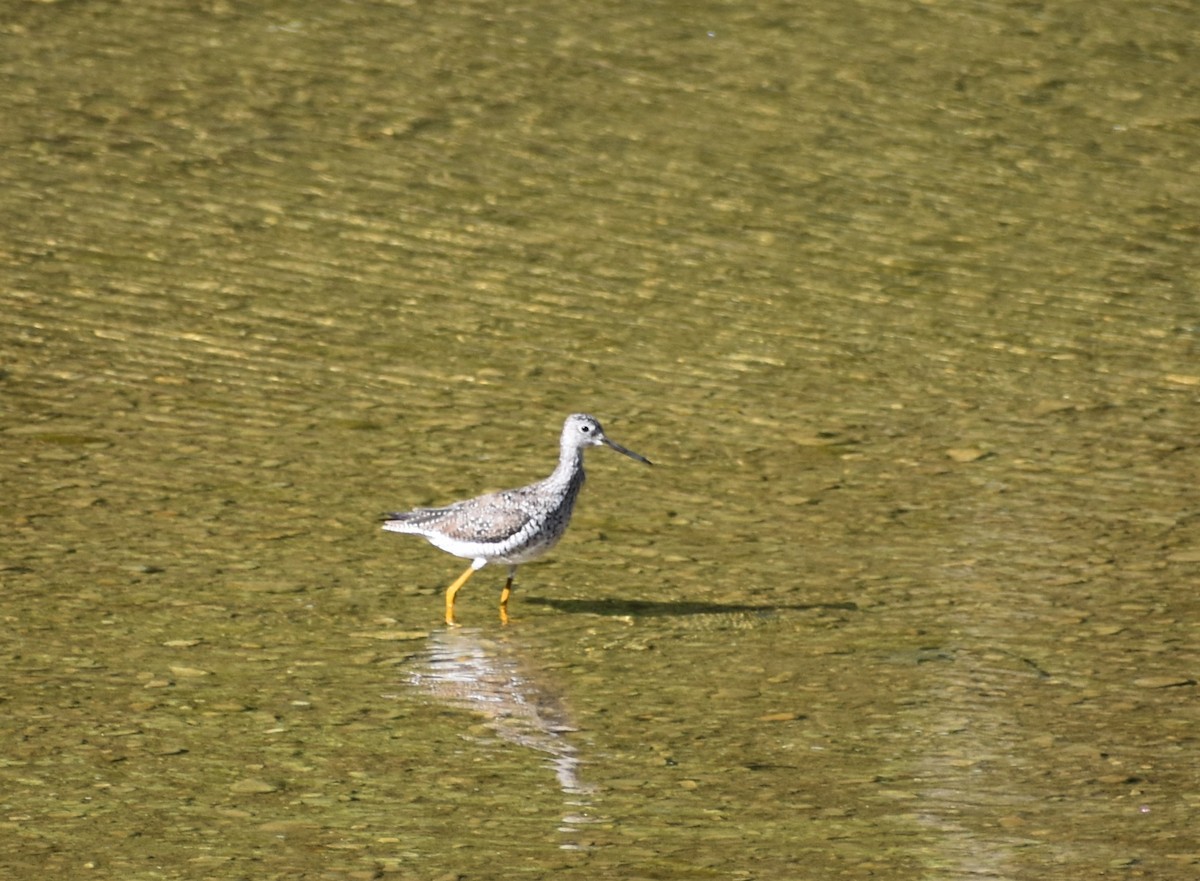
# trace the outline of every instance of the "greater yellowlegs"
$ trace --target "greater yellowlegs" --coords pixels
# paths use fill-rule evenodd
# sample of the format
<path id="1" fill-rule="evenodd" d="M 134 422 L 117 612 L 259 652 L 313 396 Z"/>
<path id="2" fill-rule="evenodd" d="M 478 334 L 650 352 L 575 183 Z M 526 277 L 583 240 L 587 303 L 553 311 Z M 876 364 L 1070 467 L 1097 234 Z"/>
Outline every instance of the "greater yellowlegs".
<path id="1" fill-rule="evenodd" d="M 472 559 L 472 563 L 447 589 L 445 599 L 445 621 L 454 625 L 454 597 L 474 572 L 494 561 L 508 565 L 508 577 L 500 598 L 500 620 L 507 622 L 507 607 L 517 566 L 537 558 L 554 546 L 566 531 L 578 493 L 584 483 L 583 452 L 586 447 L 604 445 L 649 466 L 650 461 L 607 438 L 599 422 L 589 414 L 572 414 L 565 420 L 561 434 L 559 462 L 548 478 L 524 487 L 492 493 L 437 508 L 418 508 L 411 511 L 386 514 L 383 530 L 420 535 L 436 547 L 458 557 Z"/>

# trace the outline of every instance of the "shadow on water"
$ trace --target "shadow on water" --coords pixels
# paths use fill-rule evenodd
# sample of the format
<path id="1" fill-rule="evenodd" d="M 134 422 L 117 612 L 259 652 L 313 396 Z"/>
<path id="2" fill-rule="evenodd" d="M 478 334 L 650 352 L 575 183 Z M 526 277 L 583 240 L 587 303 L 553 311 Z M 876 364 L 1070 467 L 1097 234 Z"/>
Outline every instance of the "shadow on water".
<path id="1" fill-rule="evenodd" d="M 797 604 L 771 604 L 717 603 L 690 601 L 662 601 L 607 599 L 560 599 L 522 596 L 522 602 L 532 605 L 546 606 L 568 614 L 587 614 L 610 617 L 633 618 L 673 617 L 682 618 L 724 618 L 752 623 L 756 620 L 768 620 L 790 612 L 819 611 L 858 611 L 858 606 L 852 602 Z"/>
<path id="2" fill-rule="evenodd" d="M 545 755 L 564 796 L 564 813 L 560 831 L 569 835 L 581 825 L 592 821 L 585 811 L 590 804 L 589 794 L 595 790 L 580 778 L 581 760 L 576 746 L 567 736 L 576 731 L 558 689 L 513 640 L 468 628 L 456 628 L 432 632 L 424 649 L 414 658 L 407 674 L 407 683 L 416 691 L 429 696 L 441 703 L 483 716 L 485 726 L 501 740 Z M 568 839 L 560 846 L 572 850 L 578 845 Z"/>

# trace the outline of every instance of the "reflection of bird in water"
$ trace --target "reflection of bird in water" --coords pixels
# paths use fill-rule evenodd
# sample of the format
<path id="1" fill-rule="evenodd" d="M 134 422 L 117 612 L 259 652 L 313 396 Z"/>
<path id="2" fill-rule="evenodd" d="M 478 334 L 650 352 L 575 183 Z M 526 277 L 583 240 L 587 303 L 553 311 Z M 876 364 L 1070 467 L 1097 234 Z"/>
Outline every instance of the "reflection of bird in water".
<path id="1" fill-rule="evenodd" d="M 409 672 L 409 682 L 414 688 L 452 706 L 485 716 L 487 727 L 503 740 L 548 755 L 562 792 L 572 795 L 580 795 L 590 790 L 579 778 L 580 760 L 575 747 L 565 736 L 574 729 L 558 696 L 530 672 L 529 664 L 516 656 L 512 646 L 505 642 L 481 637 L 476 630 L 455 629 L 431 633 L 427 650 L 420 655 L 418 665 Z M 579 817 L 567 817 L 567 823 L 581 823 Z"/>
<path id="2" fill-rule="evenodd" d="M 423 508 L 387 514 L 382 529 L 421 536 L 440 549 L 473 562 L 446 591 L 445 621 L 453 626 L 455 595 L 475 571 L 493 561 L 508 564 L 508 577 L 500 599 L 501 620 L 507 622 L 507 604 L 518 565 L 536 559 L 555 545 L 566 531 L 576 498 L 584 482 L 583 452 L 586 447 L 604 445 L 647 465 L 650 461 L 608 439 L 598 421 L 588 414 L 572 414 L 566 418 L 561 434 L 559 463 L 550 476 L 529 486 L 488 494 L 437 508 Z"/>

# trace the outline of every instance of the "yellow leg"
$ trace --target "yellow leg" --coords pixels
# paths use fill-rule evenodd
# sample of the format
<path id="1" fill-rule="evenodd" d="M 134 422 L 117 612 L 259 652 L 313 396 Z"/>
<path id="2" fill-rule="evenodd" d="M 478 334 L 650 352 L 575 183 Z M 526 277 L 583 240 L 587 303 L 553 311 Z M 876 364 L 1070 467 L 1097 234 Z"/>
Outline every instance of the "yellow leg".
<path id="1" fill-rule="evenodd" d="M 500 617 L 501 623 L 505 625 L 509 623 L 509 619 L 507 611 L 507 604 L 511 594 L 514 575 L 511 571 L 500 596 Z"/>
<path id="2" fill-rule="evenodd" d="M 454 614 L 454 609 L 455 597 L 457 593 L 476 570 L 473 564 L 455 580 L 447 590 L 445 600 L 445 620 L 447 625 L 454 626 L 456 625 Z"/>

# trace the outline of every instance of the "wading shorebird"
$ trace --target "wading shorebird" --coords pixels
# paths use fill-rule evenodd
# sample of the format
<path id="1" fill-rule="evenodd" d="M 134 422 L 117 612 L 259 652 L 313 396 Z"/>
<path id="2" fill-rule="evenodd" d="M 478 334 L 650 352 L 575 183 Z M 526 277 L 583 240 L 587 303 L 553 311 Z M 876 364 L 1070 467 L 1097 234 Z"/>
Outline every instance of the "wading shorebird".
<path id="1" fill-rule="evenodd" d="M 447 625 L 455 625 L 454 608 L 456 594 L 476 571 L 493 562 L 508 564 L 508 577 L 500 597 L 500 618 L 507 624 L 507 607 L 517 566 L 540 557 L 560 540 L 567 528 L 576 498 L 585 480 L 582 455 L 587 447 L 603 445 L 650 466 L 652 462 L 608 439 L 598 421 L 592 415 L 576 413 L 566 417 L 561 434 L 558 465 L 547 478 L 524 487 L 491 493 L 437 508 L 422 508 L 385 515 L 384 530 L 419 535 L 438 548 L 473 562 L 447 589 L 445 597 L 445 618 Z"/>

